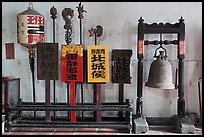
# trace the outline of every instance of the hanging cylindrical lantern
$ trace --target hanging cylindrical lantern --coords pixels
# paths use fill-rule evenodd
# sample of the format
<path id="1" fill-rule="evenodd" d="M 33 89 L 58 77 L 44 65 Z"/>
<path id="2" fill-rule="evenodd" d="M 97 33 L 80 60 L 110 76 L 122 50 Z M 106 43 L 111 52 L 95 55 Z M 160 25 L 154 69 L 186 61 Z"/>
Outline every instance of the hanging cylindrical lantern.
<path id="1" fill-rule="evenodd" d="M 39 13 L 38 12 L 34 10 L 33 6 L 30 2 L 28 9 L 24 11 L 17 15 L 17 39 L 18 43 L 24 46 L 29 48 L 34 46 L 37 42 L 38 43 L 44 42 L 44 16 Z"/>

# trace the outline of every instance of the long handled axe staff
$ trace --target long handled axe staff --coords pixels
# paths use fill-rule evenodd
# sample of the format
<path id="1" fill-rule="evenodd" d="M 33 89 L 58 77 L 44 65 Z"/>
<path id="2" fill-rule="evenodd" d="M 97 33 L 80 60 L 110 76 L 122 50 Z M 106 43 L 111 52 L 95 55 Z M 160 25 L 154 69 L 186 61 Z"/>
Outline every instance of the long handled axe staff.
<path id="1" fill-rule="evenodd" d="M 96 105 L 101 105 L 101 84 L 93 84 L 94 92 L 93 100 Z M 95 43 L 96 47 L 98 45 L 97 41 L 97 37 L 99 37 L 103 34 L 103 30 L 102 26 L 98 25 L 97 25 L 95 29 L 91 28 L 92 29 L 88 30 L 90 34 L 89 36 L 92 37 L 94 34 L 95 38 Z M 96 121 L 98 122 L 101 122 L 101 113 L 102 112 L 98 111 L 94 113 L 94 117 L 96 117 Z"/>

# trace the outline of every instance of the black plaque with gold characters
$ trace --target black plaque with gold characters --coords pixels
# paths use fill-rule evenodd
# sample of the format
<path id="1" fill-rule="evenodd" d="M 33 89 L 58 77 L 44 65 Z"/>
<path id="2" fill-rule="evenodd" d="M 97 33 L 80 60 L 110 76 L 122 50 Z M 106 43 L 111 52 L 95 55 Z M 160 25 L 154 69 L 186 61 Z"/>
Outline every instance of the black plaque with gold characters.
<path id="1" fill-rule="evenodd" d="M 54 80 L 58 80 L 58 43 L 38 43 L 37 50 L 37 76 L 38 80 L 47 80 L 45 79 Z"/>
<path id="2" fill-rule="evenodd" d="M 130 68 L 130 59 L 132 55 L 132 50 L 112 50 L 112 83 L 125 83 L 129 84 L 131 83 Z"/>

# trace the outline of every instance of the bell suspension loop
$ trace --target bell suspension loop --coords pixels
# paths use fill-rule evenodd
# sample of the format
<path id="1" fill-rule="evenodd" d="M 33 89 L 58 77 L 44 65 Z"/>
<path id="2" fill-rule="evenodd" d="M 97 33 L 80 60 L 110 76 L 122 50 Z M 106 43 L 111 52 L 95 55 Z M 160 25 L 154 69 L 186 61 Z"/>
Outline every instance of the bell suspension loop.
<path id="1" fill-rule="evenodd" d="M 156 49 L 154 54 L 154 58 L 155 58 L 159 57 L 157 55 L 157 50 L 162 49 L 164 49 L 162 50 L 166 53 L 165 54 L 164 58 L 167 58 L 167 53 L 166 49 L 162 46 L 163 44 L 162 37 L 162 33 L 160 33 L 160 41 L 159 42 L 160 46 Z M 162 54 L 164 54 L 163 51 Z M 159 56 L 160 56 L 160 55 L 159 54 Z"/>

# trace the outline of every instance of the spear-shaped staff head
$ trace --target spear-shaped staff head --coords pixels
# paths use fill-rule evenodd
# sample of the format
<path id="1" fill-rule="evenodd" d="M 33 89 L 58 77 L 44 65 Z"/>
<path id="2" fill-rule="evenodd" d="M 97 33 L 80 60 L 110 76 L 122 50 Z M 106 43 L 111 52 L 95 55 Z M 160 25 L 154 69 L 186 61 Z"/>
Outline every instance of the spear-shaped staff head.
<path id="1" fill-rule="evenodd" d="M 79 15 L 78 16 L 79 19 L 83 19 L 83 12 L 87 12 L 86 13 L 88 12 L 83 9 L 83 5 L 81 5 L 81 2 L 80 2 L 78 7 L 76 7 L 78 10 Z"/>

